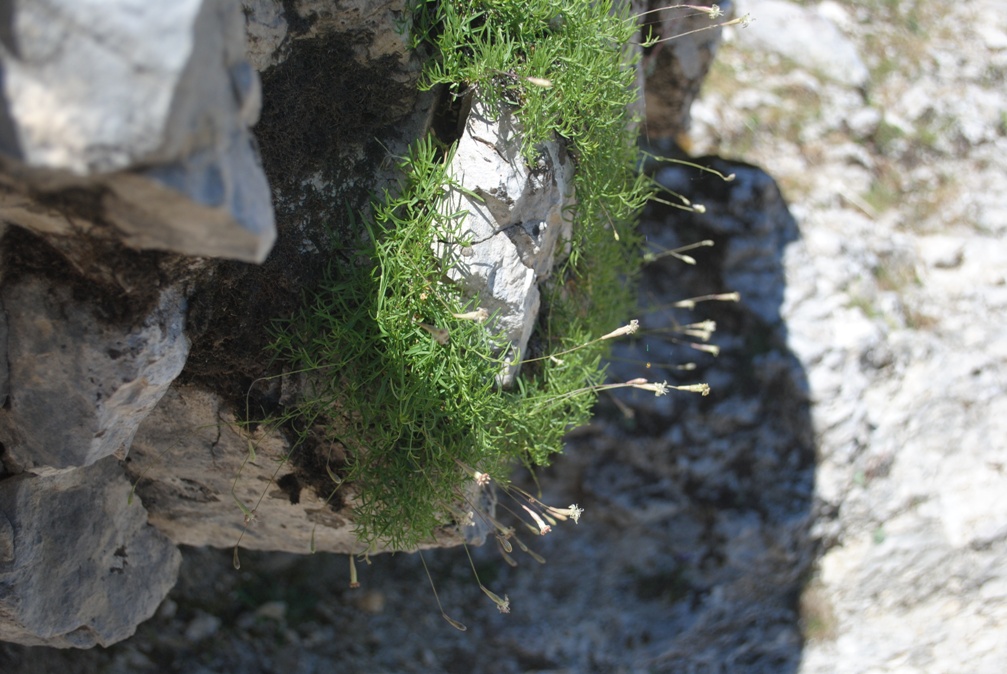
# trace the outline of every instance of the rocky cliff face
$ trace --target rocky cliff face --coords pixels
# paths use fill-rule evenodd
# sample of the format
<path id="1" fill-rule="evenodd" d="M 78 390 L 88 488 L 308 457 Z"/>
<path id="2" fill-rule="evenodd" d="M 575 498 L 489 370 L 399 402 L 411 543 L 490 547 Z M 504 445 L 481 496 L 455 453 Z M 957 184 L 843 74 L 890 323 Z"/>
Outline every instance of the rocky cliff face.
<path id="1" fill-rule="evenodd" d="M 344 495 L 333 500 L 322 468 L 331 448 L 306 446 L 294 453 L 284 430 L 254 426 L 290 395 L 289 385 L 263 354 L 273 319 L 285 316 L 320 279 L 327 265 L 345 263 L 324 251 L 350 249 L 373 194 L 392 184 L 396 157 L 429 128 L 442 101 L 415 88 L 423 56 L 407 49 L 409 12 L 405 0 L 277 3 L 271 0 L 189 0 L 165 9 L 118 0 L 101 6 L 51 0 L 12 4 L 0 17 L 0 234 L 0 346 L 7 357 L 0 365 L 0 588 L 0 639 L 35 645 L 88 647 L 122 640 L 152 613 L 176 578 L 179 544 L 271 550 L 359 552 Z M 572 162 L 552 147 L 532 175 L 513 161 L 492 166 L 490 182 L 509 186 L 490 203 L 487 221 L 468 225 L 481 244 L 470 248 L 473 269 L 490 260 L 496 272 L 455 279 L 488 298 L 516 348 L 527 343 L 538 309 L 536 282 L 548 276 L 560 238 L 568 238 Z M 472 192 L 488 189 L 482 147 L 468 136 L 508 136 L 503 152 L 516 156 L 515 129 L 484 125 L 461 130 L 463 148 L 451 169 Z M 88 561 L 70 588 L 61 555 Z M 511 221 L 542 223 L 504 236 L 481 236 Z M 458 533 L 445 529 L 434 544 L 457 544 Z M 704 65 L 690 61 L 692 94 Z M 545 175 L 555 176 L 556 190 L 540 190 Z"/>
<path id="2" fill-rule="evenodd" d="M 99 6 L 55 1 L 11 5 L 2 18 L 0 134 L 0 218 L 3 222 L 0 340 L 6 355 L 0 375 L 3 544 L 0 638 L 26 643 L 84 647 L 119 641 L 150 615 L 174 582 L 179 560 L 176 543 L 231 546 L 244 525 L 259 520 L 244 536 L 244 546 L 278 550 L 353 550 L 356 545 L 345 515 L 314 492 L 304 464 L 290 461 L 290 444 L 279 432 L 244 433 L 242 422 L 275 408 L 277 387 L 252 388 L 252 409 L 243 405 L 253 380 L 268 373 L 262 351 L 272 319 L 287 315 L 330 262 L 319 252 L 359 233 L 344 214 L 365 208 L 369 194 L 390 179 L 392 156 L 423 130 L 434 98 L 418 102 L 415 87 L 420 60 L 406 50 L 405 2 L 303 3 L 285 10 L 272 2 L 189 1 L 162 8 L 117 1 Z M 95 575 L 80 577 L 69 588 L 59 556 L 94 560 Z M 259 505 L 244 522 L 233 498 Z M 73 508 L 84 511 L 71 519 L 55 516 Z M 248 460 L 250 441 L 260 452 Z"/>
<path id="3" fill-rule="evenodd" d="M 249 127 L 258 117 L 261 100 L 259 78 L 245 57 L 245 32 L 241 12 L 232 2 L 179 3 L 167 11 L 120 2 L 101 7 L 60 2 L 9 4 L 3 16 L 3 102 L 0 117 L 0 215 L 3 221 L 2 262 L 3 409 L 0 413 L 3 477 L 0 483 L 5 523 L 0 637 L 30 643 L 80 647 L 113 643 L 132 633 L 136 623 L 151 614 L 173 583 L 180 558 L 174 544 L 147 523 L 142 505 L 129 499 L 131 489 L 118 460 L 125 459 L 137 430 L 183 369 L 192 342 L 185 329 L 190 295 L 214 256 L 261 262 L 277 236 L 269 189 Z"/>
<path id="4" fill-rule="evenodd" d="M 593 425 L 573 436 L 567 455 L 539 477 L 547 500 L 566 503 L 569 498 L 587 509 L 579 527 L 536 540 L 547 565 L 506 566 L 493 550 L 472 550 L 482 579 L 507 592 L 514 607 L 507 617 L 482 603 L 466 557 L 459 549 L 425 556 L 446 609 L 470 626 L 465 634 L 455 632 L 440 617 L 416 555 L 387 555 L 360 569 L 361 589 L 348 590 L 345 557 L 250 552 L 240 573 L 231 568 L 231 552 L 185 547 L 179 584 L 135 637 L 111 648 L 76 653 L 0 644 L 0 669 L 28 673 L 73 671 L 328 671 L 335 668 L 375 672 L 1002 672 L 1007 618 L 1004 409 L 1007 349 L 1000 319 L 1005 309 L 1006 143 L 1002 86 L 1007 71 L 1007 22 L 993 0 L 966 3 L 800 3 L 747 0 L 740 9 L 756 18 L 731 37 L 692 112 L 695 152 L 746 157 L 767 166 L 775 180 L 752 166 L 710 158 L 702 162 L 738 175 L 732 184 L 699 178 L 677 167 L 654 166 L 661 183 L 708 207 L 708 217 L 653 206 L 641 226 L 660 249 L 707 238 L 718 244 L 691 252 L 700 264 L 688 265 L 664 256 L 647 265 L 639 307 L 643 331 L 618 351 L 611 367 L 635 374 L 626 358 L 673 378 L 694 361 L 714 391 L 707 398 L 625 396 L 607 401 Z M 173 578 L 173 548 L 126 508 L 105 507 L 128 502 L 116 457 L 85 468 L 24 471 L 12 462 L 0 484 L 0 614 L 6 640 L 67 646 L 121 639 L 167 589 L 154 583 L 148 596 L 134 578 Z M 196 409 L 206 420 L 204 452 L 223 461 L 216 432 L 235 423 L 227 400 L 241 399 L 255 370 L 247 360 L 227 358 L 267 315 L 245 298 L 290 298 L 284 274 L 256 277 L 256 267 L 215 261 L 212 281 L 188 295 L 191 354 L 178 378 L 135 433 L 130 455 L 146 442 L 169 474 L 172 448 L 193 428 L 178 415 Z M 94 332 L 125 315 L 141 318 L 118 331 L 149 336 L 172 304 L 155 294 L 126 305 L 90 300 L 125 283 L 137 292 L 150 270 L 199 272 L 197 261 L 159 252 L 113 256 L 120 249 L 86 236 L 90 259 L 116 260 L 115 275 L 97 264 L 90 283 L 74 286 L 71 304 L 54 292 L 32 326 L 69 320 Z M 284 13 L 278 2 L 245 3 L 251 61 L 267 83 L 324 26 L 344 27 L 346 15 L 317 4 L 312 13 Z M 4 239 L 5 258 L 26 272 L 3 277 L 23 297 L 39 297 L 32 275 L 64 267 L 77 273 L 73 247 L 49 236 L 47 249 L 13 244 L 40 238 L 9 226 Z M 349 65 L 338 75 L 325 73 L 349 101 L 345 115 L 363 100 L 353 92 L 384 95 L 352 77 L 352 64 L 382 59 L 380 32 L 371 3 L 343 3 L 379 36 L 325 47 Z M 64 571 L 37 576 L 76 541 L 78 529 L 104 532 L 80 541 L 76 555 L 84 600 L 65 616 L 24 598 L 81 596 Z M 201 472 L 164 487 L 153 484 L 144 501 L 190 502 L 193 513 L 221 498 L 200 488 Z M 667 338 L 667 329 L 685 321 L 716 319 L 718 359 Z M 282 111 L 328 115 L 326 107 L 278 108 L 275 140 L 309 144 Z M 699 303 L 691 313 L 670 305 L 688 296 L 739 290 L 740 303 Z M 281 251 L 287 226 L 298 233 L 297 202 L 275 201 Z M 667 71 L 650 51 L 649 84 L 692 71 L 684 62 Z M 674 136 L 679 113 L 649 118 L 653 136 Z M 100 615 L 107 595 L 128 611 L 113 629 Z M 323 203 L 313 184 L 291 182 L 307 206 Z M 705 51 L 704 44 L 667 43 L 680 60 Z M 298 164 L 271 164 L 263 141 L 264 165 L 272 182 Z M 650 112 L 688 92 L 651 91 Z M 304 272 L 294 252 L 276 267 L 293 277 Z M 32 532 L 70 532 L 46 548 Z M 92 451 L 92 435 L 73 434 L 80 455 Z M 280 392 L 263 389 L 252 400 L 266 408 Z M 208 398 L 207 388 L 219 382 L 225 395 Z M 66 194 L 59 208 L 84 207 Z M 290 248 L 311 252 L 310 237 Z"/>

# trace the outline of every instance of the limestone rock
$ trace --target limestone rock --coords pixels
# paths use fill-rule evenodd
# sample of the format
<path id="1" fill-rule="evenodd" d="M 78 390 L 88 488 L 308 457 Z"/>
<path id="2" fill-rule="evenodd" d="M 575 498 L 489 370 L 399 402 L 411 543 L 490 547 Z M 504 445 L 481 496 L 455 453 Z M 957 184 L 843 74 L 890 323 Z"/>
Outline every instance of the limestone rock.
<path id="1" fill-rule="evenodd" d="M 116 459 L 108 458 L 89 467 L 56 475 L 38 476 L 25 473 L 0 482 L 0 640 L 38 646 L 89 648 L 97 644 L 106 646 L 131 636 L 140 622 L 150 617 L 175 582 L 181 558 L 176 547 L 146 523 L 146 513 L 139 501 L 128 502 L 130 488 Z"/>
<path id="2" fill-rule="evenodd" d="M 273 0 L 242 0 L 241 4 L 245 15 L 247 38 L 247 47 L 246 56 L 253 67 L 260 72 L 278 63 L 281 59 L 280 48 L 288 34 L 288 22 L 283 8 L 280 3 Z"/>
<path id="3" fill-rule="evenodd" d="M 98 308 L 78 303 L 67 289 L 33 276 L 3 286 L 0 296 L 6 320 L 6 348 L 3 355 L 9 369 L 7 404 L 0 411 L 0 437 L 6 450 L 4 460 L 8 467 L 37 472 L 86 466 L 110 455 L 124 456 L 140 422 L 154 406 L 185 364 L 189 343 L 183 333 L 185 302 L 174 290 L 163 293 L 159 304 L 134 324 L 103 321 Z"/>
<path id="4" fill-rule="evenodd" d="M 99 18 L 92 3 L 51 1 L 17 4 L 9 23 L 12 32 L 3 61 L 7 116 L 14 133 L 3 150 L 34 167 L 66 170 L 79 175 L 123 169 L 158 151 L 171 115 L 172 100 L 193 47 L 192 26 L 202 3 L 196 0 L 173 3 L 170 7 L 142 6 L 123 1 L 105 3 Z M 134 70 L 144 74 L 136 78 Z"/>
<path id="5" fill-rule="evenodd" d="M 0 99 L 1 216 L 7 221 L 41 232 L 68 234 L 82 231 L 118 239 L 133 247 L 173 250 L 187 254 L 262 261 L 276 237 L 269 190 L 247 127 L 256 121 L 261 97 L 257 75 L 245 58 L 245 37 L 239 6 L 222 0 L 188 0 L 163 6 L 122 0 L 99 4 L 51 0 L 15 5 L 0 59 L 3 95 Z"/>
<path id="6" fill-rule="evenodd" d="M 0 401 L 6 402 L 9 392 L 9 363 L 5 357 L 4 359 L 0 359 Z M 4 312 L 0 311 L 0 354 L 6 354 L 8 351 L 8 329 L 7 318 Z"/>
<path id="7" fill-rule="evenodd" d="M 320 457 L 306 444 L 293 449 L 279 431 L 263 426 L 246 431 L 216 395 L 194 387 L 173 387 L 136 433 L 127 463 L 128 476 L 137 482 L 139 494 L 150 513 L 150 522 L 176 543 L 199 546 L 228 547 L 240 542 L 241 548 L 306 553 L 313 551 L 361 553 L 364 549 L 355 536 L 349 511 L 354 497 L 327 476 L 324 456 Z M 458 545 L 463 541 L 451 531 L 443 531 L 434 545 Z M 333 449 L 333 471 L 338 470 L 337 450 Z"/>
<path id="8" fill-rule="evenodd" d="M 573 165 L 557 142 L 548 142 L 541 147 L 534 166 L 529 167 L 522 156 L 520 124 L 507 110 L 495 115 L 476 101 L 465 123 L 465 129 L 449 168 L 450 174 L 461 188 L 452 191 L 444 206 L 446 213 L 466 212 L 455 232 L 444 232 L 443 242 L 434 247 L 452 266 L 447 275 L 462 285 L 467 293 L 494 317 L 488 324 L 491 331 L 503 333 L 512 355 L 523 354 L 537 317 L 540 300 L 538 283 L 548 278 L 558 255 L 563 255 L 560 243 L 571 238 L 572 222 L 566 209 L 573 203 Z M 503 377 L 504 383 L 511 381 L 520 365 L 514 365 Z"/>

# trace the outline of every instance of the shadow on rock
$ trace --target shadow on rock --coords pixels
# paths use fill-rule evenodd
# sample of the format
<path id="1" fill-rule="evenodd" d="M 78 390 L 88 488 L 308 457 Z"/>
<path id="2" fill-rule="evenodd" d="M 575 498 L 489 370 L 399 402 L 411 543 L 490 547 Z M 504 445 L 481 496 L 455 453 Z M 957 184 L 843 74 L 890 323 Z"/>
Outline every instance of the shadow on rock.
<path id="1" fill-rule="evenodd" d="M 575 442 L 571 453 L 584 464 L 582 483 L 586 510 L 615 510 L 626 524 L 622 535 L 639 539 L 639 552 L 625 565 L 640 606 L 664 605 L 659 639 L 632 660 L 647 671 L 794 672 L 799 665 L 803 641 L 798 604 L 804 579 L 815 556 L 810 536 L 815 460 L 805 372 L 787 345 L 787 327 L 780 315 L 786 288 L 782 259 L 787 245 L 798 237 L 798 228 L 772 178 L 757 167 L 711 158 L 698 162 L 735 179 L 728 183 L 715 175 L 671 163 L 657 165 L 652 174 L 663 187 L 705 207 L 705 213 L 692 213 L 655 203 L 645 214 L 642 229 L 650 256 L 641 282 L 642 321 L 636 341 L 616 348 L 609 379 L 622 382 L 640 376 L 677 385 L 708 381 L 712 390 L 707 398 L 673 391 L 667 397 L 653 397 L 634 389 L 600 415 L 598 435 Z M 687 251 L 695 265 L 667 252 L 704 240 L 714 244 Z M 706 300 L 683 306 L 683 300 L 737 292 L 740 301 Z M 717 329 L 706 343 L 701 337 L 708 326 L 688 327 L 711 319 Z M 716 358 L 706 347 L 720 350 Z"/>
<path id="2" fill-rule="evenodd" d="M 698 162 L 735 178 L 730 181 L 670 162 L 653 166 L 652 174 L 664 187 L 706 208 L 701 214 L 655 203 L 646 210 L 641 227 L 650 254 L 640 283 L 640 332 L 614 349 L 608 373 L 612 383 L 639 378 L 676 385 L 709 382 L 709 396 L 673 391 L 663 397 L 631 388 L 601 399 L 594 423 L 573 433 L 565 456 L 538 477 L 545 501 L 559 507 L 575 501 L 586 510 L 581 523 L 533 541 L 549 563 L 512 569 L 494 560 L 492 551 L 479 551 L 480 575 L 492 577 L 494 591 L 510 593 L 514 614 L 463 617 L 480 636 L 475 646 L 456 648 L 453 658 L 473 672 L 760 672 L 786 674 L 798 671 L 805 635 L 800 606 L 803 586 L 815 557 L 815 544 L 810 534 L 816 458 L 805 371 L 787 345 L 788 333 L 780 312 L 787 292 L 782 256 L 800 234 L 774 180 L 758 167 L 710 158 Z M 714 243 L 688 251 L 695 265 L 666 252 L 708 239 Z M 708 300 L 682 307 L 684 299 L 738 292 L 740 301 Z M 717 325 L 708 342 L 698 337 L 708 319 Z M 453 568 L 463 567 L 468 561 L 459 553 Z M 443 671 L 464 671 L 445 664 Z"/>
<path id="3" fill-rule="evenodd" d="M 788 348 L 781 307 L 787 287 L 781 258 L 799 232 L 773 180 L 759 168 L 712 159 L 702 162 L 737 177 L 730 182 L 674 164 L 660 164 L 653 173 L 663 185 L 706 207 L 704 215 L 654 204 L 646 214 L 641 228 L 654 259 L 645 266 L 640 291 L 640 332 L 613 352 L 610 381 L 645 378 L 676 385 L 709 382 L 709 396 L 675 391 L 660 397 L 638 390 L 602 399 L 594 423 L 573 433 L 566 454 L 538 476 L 544 502 L 559 506 L 577 502 L 586 511 L 579 525 L 564 523 L 548 536 L 525 540 L 549 561 L 542 566 L 514 549 L 520 567 L 510 568 L 492 546 L 471 550 L 481 582 L 511 602 L 512 612 L 505 616 L 480 592 L 464 550 L 442 550 L 425 554 L 445 612 L 469 628 L 459 633 L 443 620 L 417 555 L 378 555 L 371 565 L 358 564 L 362 589 L 349 590 L 346 557 L 333 555 L 296 556 L 278 553 L 247 552 L 240 573 L 231 568 L 230 550 L 186 549 L 179 584 L 156 618 L 140 626 L 137 636 L 108 650 L 75 653 L 76 662 L 107 671 L 219 671 L 270 672 L 276 662 L 291 672 L 343 671 L 390 673 L 514 674 L 541 671 L 625 673 L 713 672 L 791 674 L 797 671 L 804 645 L 799 602 L 815 554 L 810 534 L 815 457 L 804 369 Z M 65 671 L 56 650 L 0 647 L 0 662 L 25 672 Z M 707 319 L 718 324 L 708 344 L 719 347 L 719 357 L 689 345 L 702 342 L 679 330 Z M 704 301 L 689 310 L 674 305 L 684 299 L 738 291 L 739 302 Z M 717 245 L 690 250 L 695 266 L 662 252 L 709 238 Z"/>

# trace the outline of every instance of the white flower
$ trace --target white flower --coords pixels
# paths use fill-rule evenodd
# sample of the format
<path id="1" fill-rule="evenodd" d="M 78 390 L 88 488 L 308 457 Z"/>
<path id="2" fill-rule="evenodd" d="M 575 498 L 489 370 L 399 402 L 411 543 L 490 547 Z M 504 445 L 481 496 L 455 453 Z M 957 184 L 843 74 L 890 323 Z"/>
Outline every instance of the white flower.
<path id="1" fill-rule="evenodd" d="M 715 345 L 703 344 L 690 343 L 689 346 L 697 350 L 709 353 L 714 356 L 718 356 L 720 351 L 719 347 Z"/>
<path id="2" fill-rule="evenodd" d="M 505 594 L 503 598 L 501 598 L 479 582 L 480 589 L 494 602 L 501 613 L 510 613 L 509 597 Z"/>
<path id="3" fill-rule="evenodd" d="M 539 514 L 530 508 L 522 504 L 522 508 L 526 510 L 531 516 L 539 527 L 539 535 L 545 535 L 551 531 L 551 526 L 546 523 Z"/>
<path id="4" fill-rule="evenodd" d="M 635 334 L 639 327 L 639 321 L 633 318 L 628 325 L 619 328 L 599 338 L 601 340 L 605 340 L 627 335 Z"/>
<path id="5" fill-rule="evenodd" d="M 637 379 L 626 383 L 632 387 L 653 392 L 654 392 L 657 397 L 662 396 L 667 394 L 669 388 L 666 382 L 658 383 L 653 383 L 649 382 L 645 379 Z"/>
<path id="6" fill-rule="evenodd" d="M 484 322 L 489 316 L 488 311 L 484 308 L 481 307 L 476 310 L 464 313 L 454 313 L 451 315 L 455 318 L 465 320 L 472 320 L 478 322 Z"/>
<path id="7" fill-rule="evenodd" d="M 571 519 L 576 523 L 579 523 L 579 520 L 584 511 L 580 507 L 575 504 L 571 504 L 568 508 L 557 508 L 549 506 L 546 507 L 547 511 L 553 516 L 562 520 Z"/>
<path id="8" fill-rule="evenodd" d="M 710 392 L 710 386 L 706 383 L 701 383 L 699 384 L 671 387 L 677 390 L 689 392 L 694 392 L 699 393 L 703 396 L 707 396 Z"/>

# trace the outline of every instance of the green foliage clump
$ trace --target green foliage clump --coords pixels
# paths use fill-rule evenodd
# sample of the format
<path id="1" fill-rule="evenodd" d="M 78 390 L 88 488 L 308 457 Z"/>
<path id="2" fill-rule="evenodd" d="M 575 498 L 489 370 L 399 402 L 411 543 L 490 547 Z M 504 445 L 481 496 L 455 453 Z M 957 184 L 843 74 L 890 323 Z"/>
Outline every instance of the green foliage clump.
<path id="1" fill-rule="evenodd" d="M 420 87 L 449 86 L 456 95 L 471 89 L 491 107 L 516 106 L 523 129 L 526 159 L 532 160 L 537 144 L 556 138 L 564 140 L 577 163 L 576 178 L 580 247 L 575 247 L 574 258 L 598 237 L 603 245 L 627 232 L 614 231 L 600 238 L 598 228 L 613 228 L 634 222 L 646 196 L 645 180 L 634 170 L 637 157 L 632 110 L 638 96 L 634 71 L 638 58 L 631 44 L 637 29 L 635 18 L 628 15 L 630 3 L 595 2 L 591 0 L 475 0 L 467 2 L 426 2 L 417 19 L 416 38 L 433 42 L 438 54 L 426 70 Z M 616 265 L 617 272 L 627 268 L 626 263 Z M 617 245 L 610 252 L 622 252 Z"/>
<path id="2" fill-rule="evenodd" d="M 565 431 L 587 421 L 604 374 L 599 367 L 605 344 L 597 338 L 618 326 L 633 303 L 631 282 L 639 255 L 631 225 L 649 192 L 636 172 L 635 134 L 629 110 L 636 95 L 633 58 L 627 52 L 634 22 L 605 3 L 580 0 L 471 0 L 420 4 L 416 10 L 416 34 L 436 49 L 425 75 L 424 86 L 446 85 L 457 93 L 474 89 L 489 105 L 510 108 L 523 125 L 528 158 L 540 142 L 559 138 L 576 162 L 576 206 L 570 256 L 543 291 L 543 306 L 534 338 L 544 357 L 525 363 L 512 388 L 504 389 L 496 381 L 503 367 L 499 339 L 482 323 L 457 317 L 477 307 L 478 298 L 468 298 L 446 277 L 451 264 L 430 244 L 456 228 L 460 213 L 447 214 L 442 206 L 452 182 L 446 170 L 452 152 L 430 137 L 417 142 L 400 164 L 404 178 L 396 191 L 376 199 L 367 243 L 331 270 L 327 280 L 307 305 L 279 331 L 273 350 L 311 380 L 292 413 L 300 417 L 300 425 L 346 446 L 347 464 L 338 480 L 355 485 L 355 525 L 363 543 L 415 548 L 465 511 L 466 487 L 476 469 L 505 484 L 515 460 L 529 466 L 547 464 L 551 455 L 561 450 Z"/>

